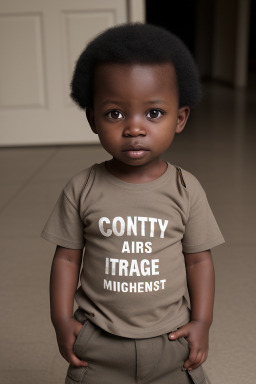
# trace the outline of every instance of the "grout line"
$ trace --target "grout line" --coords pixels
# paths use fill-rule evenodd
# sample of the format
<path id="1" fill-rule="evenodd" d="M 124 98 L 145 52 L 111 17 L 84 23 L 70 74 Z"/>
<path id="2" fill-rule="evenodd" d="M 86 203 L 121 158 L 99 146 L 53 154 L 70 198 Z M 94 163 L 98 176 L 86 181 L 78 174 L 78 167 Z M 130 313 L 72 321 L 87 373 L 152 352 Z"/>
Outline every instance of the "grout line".
<path id="1" fill-rule="evenodd" d="M 31 182 L 46 165 L 53 159 L 62 148 L 63 147 L 57 147 L 53 153 L 36 169 L 28 179 L 24 181 L 24 182 L 21 186 L 9 199 L 0 209 L 0 213 L 1 215 L 4 211 L 16 198 Z"/>

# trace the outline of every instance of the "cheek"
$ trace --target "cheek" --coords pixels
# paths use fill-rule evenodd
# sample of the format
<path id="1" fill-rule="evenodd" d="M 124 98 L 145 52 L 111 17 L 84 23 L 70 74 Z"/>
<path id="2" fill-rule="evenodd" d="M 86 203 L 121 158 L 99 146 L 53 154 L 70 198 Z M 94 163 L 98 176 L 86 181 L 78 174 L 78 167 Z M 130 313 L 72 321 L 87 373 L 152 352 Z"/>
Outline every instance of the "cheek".
<path id="1" fill-rule="evenodd" d="M 161 133 L 161 136 L 160 134 L 156 134 L 155 140 L 161 145 L 168 148 L 172 142 L 174 138 L 175 132 L 174 130 L 168 129 Z"/>
<path id="2" fill-rule="evenodd" d="M 118 143 L 118 141 L 116 135 L 113 134 L 113 130 L 103 129 L 102 129 L 98 131 L 98 136 L 102 146 L 108 151 L 110 150 L 112 151 L 117 147 Z"/>

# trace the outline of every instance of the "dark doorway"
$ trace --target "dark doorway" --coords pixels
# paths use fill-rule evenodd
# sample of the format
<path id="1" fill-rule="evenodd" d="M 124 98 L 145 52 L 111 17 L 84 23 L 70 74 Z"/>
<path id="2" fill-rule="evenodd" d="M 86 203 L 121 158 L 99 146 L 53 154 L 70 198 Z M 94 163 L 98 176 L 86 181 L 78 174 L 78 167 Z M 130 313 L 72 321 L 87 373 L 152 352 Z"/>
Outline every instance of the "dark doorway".
<path id="1" fill-rule="evenodd" d="M 146 19 L 147 23 L 156 25 L 161 26 L 180 37 L 188 47 L 193 55 L 195 52 L 195 43 L 196 21 L 196 0 L 182 0 L 176 1 L 154 0 L 146 0 Z"/>
<path id="2" fill-rule="evenodd" d="M 256 72 L 256 0 L 251 0 L 250 17 L 250 21 L 249 40 L 249 71 Z"/>

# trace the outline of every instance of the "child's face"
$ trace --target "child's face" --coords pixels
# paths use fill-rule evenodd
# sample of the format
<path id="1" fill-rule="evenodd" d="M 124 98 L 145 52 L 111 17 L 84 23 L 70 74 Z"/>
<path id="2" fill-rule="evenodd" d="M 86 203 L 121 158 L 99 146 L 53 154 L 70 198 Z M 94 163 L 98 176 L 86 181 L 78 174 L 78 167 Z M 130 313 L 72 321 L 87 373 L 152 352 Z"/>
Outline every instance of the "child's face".
<path id="1" fill-rule="evenodd" d="M 87 110 L 87 117 L 93 131 L 98 134 L 101 143 L 106 150 L 120 166 L 124 165 L 134 167 L 159 164 L 159 156 L 168 149 L 172 142 L 175 134 L 182 131 L 189 115 L 189 107 L 179 108 L 179 102 L 175 70 L 169 63 L 156 65 L 148 65 L 134 64 L 130 65 L 112 64 L 102 64 L 96 69 L 94 85 L 94 105 L 92 110 Z"/>

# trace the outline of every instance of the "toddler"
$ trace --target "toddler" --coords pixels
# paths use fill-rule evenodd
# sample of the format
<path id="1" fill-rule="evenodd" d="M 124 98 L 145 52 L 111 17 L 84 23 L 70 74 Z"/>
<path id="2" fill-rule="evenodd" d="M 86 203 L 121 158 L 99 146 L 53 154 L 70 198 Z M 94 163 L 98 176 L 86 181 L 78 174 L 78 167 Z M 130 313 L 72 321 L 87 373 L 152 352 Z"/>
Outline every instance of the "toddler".
<path id="1" fill-rule="evenodd" d="M 208 203 L 204 190 L 192 174 L 160 159 L 161 155 L 170 147 L 175 135 L 184 129 L 192 107 L 199 102 L 201 91 L 197 69 L 189 51 L 177 37 L 159 27 L 138 23 L 122 25 L 108 29 L 89 43 L 77 61 L 71 85 L 73 99 L 85 112 L 92 131 L 98 136 L 101 144 L 111 156 L 111 160 L 95 165 L 77 174 L 65 186 L 41 235 L 57 245 L 52 265 L 50 286 L 51 314 L 61 355 L 70 363 L 65 383 L 112 384 L 133 384 L 138 383 L 165 384 L 206 383 L 201 364 L 207 359 L 209 330 L 213 315 L 214 287 L 214 271 L 210 249 L 222 243 L 223 239 Z M 184 296 L 187 286 L 191 303 L 190 308 Z M 74 296 L 79 307 L 73 317 Z M 81 263 L 80 285 L 77 289 Z"/>

